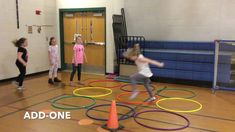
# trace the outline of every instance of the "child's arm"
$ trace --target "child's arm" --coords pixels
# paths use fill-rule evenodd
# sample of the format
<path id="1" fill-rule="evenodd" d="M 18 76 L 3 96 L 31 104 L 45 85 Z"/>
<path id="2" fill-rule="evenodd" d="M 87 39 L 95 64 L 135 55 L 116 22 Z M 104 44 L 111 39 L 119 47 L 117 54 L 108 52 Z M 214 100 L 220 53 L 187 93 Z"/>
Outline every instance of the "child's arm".
<path id="1" fill-rule="evenodd" d="M 74 65 L 77 66 L 78 65 L 77 60 L 76 58 L 77 54 L 76 50 L 74 50 L 74 54 L 73 57 L 74 61 Z"/>
<path id="2" fill-rule="evenodd" d="M 17 58 L 21 64 L 22 63 L 25 67 L 27 64 L 22 58 L 23 53 L 22 52 L 18 52 L 17 54 Z"/>
<path id="3" fill-rule="evenodd" d="M 139 58 L 139 60 L 146 63 L 151 63 L 149 64 L 155 65 L 159 67 L 164 67 L 164 63 L 163 62 L 159 62 L 155 60 L 150 59 L 145 57 L 141 58 Z"/>
<path id="4" fill-rule="evenodd" d="M 48 51 L 48 56 L 50 65 L 54 65 L 52 63 L 51 53 L 52 52 Z"/>

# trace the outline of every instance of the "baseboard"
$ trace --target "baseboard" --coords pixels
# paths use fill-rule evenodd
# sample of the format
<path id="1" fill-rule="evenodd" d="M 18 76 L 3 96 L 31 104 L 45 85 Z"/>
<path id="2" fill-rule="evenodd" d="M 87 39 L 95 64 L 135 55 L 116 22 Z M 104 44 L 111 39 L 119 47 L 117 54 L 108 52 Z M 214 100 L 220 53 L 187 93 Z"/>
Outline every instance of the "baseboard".
<path id="1" fill-rule="evenodd" d="M 151 80 L 155 82 L 169 83 L 176 84 L 181 84 L 193 86 L 197 86 L 211 88 L 212 86 L 212 82 L 204 81 L 187 80 L 181 79 L 166 78 L 164 77 L 151 77 Z M 26 75 L 26 79 L 30 77 L 31 78 L 35 76 L 36 76 L 48 73 L 49 71 L 47 70 L 45 71 L 43 71 L 35 73 L 28 74 Z M 14 77 L 12 78 L 11 78 L 0 80 L 0 83 L 5 82 L 11 81 L 12 80 L 16 78 Z M 112 73 L 105 73 L 106 75 L 110 74 L 114 74 Z M 61 69 L 58 70 L 61 71 Z"/>

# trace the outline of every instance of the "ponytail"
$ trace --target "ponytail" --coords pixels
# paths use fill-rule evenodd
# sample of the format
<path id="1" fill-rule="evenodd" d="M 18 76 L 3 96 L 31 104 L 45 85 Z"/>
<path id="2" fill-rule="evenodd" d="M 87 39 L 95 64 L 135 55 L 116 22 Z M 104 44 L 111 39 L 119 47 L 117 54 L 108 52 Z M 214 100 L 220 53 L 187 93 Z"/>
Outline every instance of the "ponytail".
<path id="1" fill-rule="evenodd" d="M 22 45 L 26 40 L 26 38 L 22 38 L 24 37 L 20 38 L 19 40 L 16 39 L 11 42 L 13 43 L 15 47 L 21 47 Z"/>
<path id="2" fill-rule="evenodd" d="M 135 56 L 139 56 L 137 55 L 141 54 L 140 48 L 139 44 L 136 44 L 132 47 L 134 48 L 128 48 L 126 52 L 123 53 L 123 55 L 124 57 L 129 59 L 130 57 Z"/>
<path id="3" fill-rule="evenodd" d="M 17 39 L 13 40 L 12 43 L 13 43 L 15 47 L 19 47 L 17 45 Z"/>

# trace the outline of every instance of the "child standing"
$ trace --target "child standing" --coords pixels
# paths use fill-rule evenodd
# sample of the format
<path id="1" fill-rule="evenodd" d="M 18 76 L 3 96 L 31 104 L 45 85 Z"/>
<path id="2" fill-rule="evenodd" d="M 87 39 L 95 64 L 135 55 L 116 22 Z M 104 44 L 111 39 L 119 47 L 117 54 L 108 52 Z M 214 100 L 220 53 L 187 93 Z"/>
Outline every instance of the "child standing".
<path id="1" fill-rule="evenodd" d="M 84 62 L 84 58 L 87 63 L 86 53 L 85 55 L 85 53 L 82 39 L 80 34 L 75 34 L 74 36 L 75 44 L 73 48 L 74 53 L 72 61 L 72 72 L 70 76 L 70 84 L 71 86 L 75 86 L 74 81 L 73 83 L 74 74 L 76 73 L 76 69 L 77 71 L 78 82 L 80 85 L 84 85 L 84 83 L 80 81 L 81 77 L 81 71 L 82 65 Z"/>
<path id="2" fill-rule="evenodd" d="M 19 75 L 14 83 L 15 84 L 18 86 L 17 90 L 21 90 L 25 89 L 23 87 L 23 83 L 25 76 L 26 72 L 26 68 L 28 60 L 28 53 L 26 48 L 28 45 L 27 39 L 25 38 L 20 38 L 20 39 L 13 42 L 16 47 L 18 48 L 17 53 L 17 58 L 15 63 L 17 67 L 18 68 L 20 73 Z"/>
<path id="3" fill-rule="evenodd" d="M 48 83 L 50 84 L 54 84 L 54 82 L 60 82 L 62 81 L 57 78 L 57 74 L 59 63 L 59 56 L 58 45 L 57 45 L 55 37 L 51 37 L 50 40 L 48 50 L 48 54 L 50 66 L 49 73 L 49 78 Z"/>
<path id="4" fill-rule="evenodd" d="M 130 76 L 131 81 L 133 85 L 133 92 L 130 98 L 130 99 L 134 99 L 139 93 L 136 88 L 136 81 L 143 82 L 146 89 L 150 97 L 148 100 L 148 101 L 152 101 L 156 100 L 156 98 L 152 92 L 152 89 L 150 85 L 151 80 L 149 79 L 153 74 L 150 69 L 149 64 L 155 65 L 159 67 L 163 67 L 164 65 L 164 63 L 153 60 L 150 59 L 143 56 L 140 52 L 139 44 L 135 44 L 133 48 L 128 48 L 128 50 L 123 54 L 126 58 L 131 60 L 134 61 L 137 66 L 138 72 Z"/>

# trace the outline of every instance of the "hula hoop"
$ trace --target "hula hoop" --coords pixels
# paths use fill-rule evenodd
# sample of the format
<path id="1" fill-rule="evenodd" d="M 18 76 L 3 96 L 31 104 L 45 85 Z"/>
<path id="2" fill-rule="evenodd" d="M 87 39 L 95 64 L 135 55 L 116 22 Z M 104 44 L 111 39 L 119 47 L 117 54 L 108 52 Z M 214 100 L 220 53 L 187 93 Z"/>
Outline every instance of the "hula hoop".
<path id="1" fill-rule="evenodd" d="M 94 108 L 106 106 L 110 106 L 110 104 L 101 104 L 103 105 L 99 105 L 93 106 L 87 109 L 86 113 L 87 117 L 88 117 L 95 120 L 104 121 L 108 121 L 108 119 L 95 117 L 91 116 L 88 114 L 89 112 L 90 111 L 94 109 Z M 124 120 L 134 116 L 135 112 L 134 108 L 131 107 L 127 105 L 122 104 L 118 104 L 118 103 L 115 105 L 125 107 L 131 110 L 129 111 L 132 111 L 132 114 L 130 115 L 122 116 L 122 118 L 117 119 L 120 120 Z"/>
<path id="2" fill-rule="evenodd" d="M 113 82 L 117 84 L 118 85 L 107 87 L 105 88 L 119 88 L 122 84 L 121 83 L 114 80 L 106 79 L 103 80 L 97 80 L 89 82 L 88 85 L 89 86 L 95 87 L 96 86 L 91 84 L 95 83 L 100 82 Z M 98 86 L 101 87 L 103 86 Z"/>
<path id="3" fill-rule="evenodd" d="M 148 111 L 143 111 L 134 115 L 134 119 L 136 123 L 144 127 L 156 130 L 168 131 L 172 131 L 181 130 L 186 128 L 189 127 L 190 123 L 190 122 L 185 116 L 172 112 L 160 110 L 146 110 Z M 163 128 L 152 127 L 139 122 L 136 118 L 138 118 L 138 115 L 145 113 L 149 113 L 147 112 L 159 112 L 168 113 L 174 115 L 175 115 L 184 119 L 187 123 L 186 125 L 178 128 L 173 128 L 169 129 L 171 128 L 167 129 Z"/>
<path id="4" fill-rule="evenodd" d="M 184 91 L 188 92 L 192 94 L 191 96 L 185 97 L 183 97 L 187 99 L 194 98 L 196 96 L 195 92 L 192 91 L 187 89 L 171 88 L 165 88 L 158 90 L 156 93 L 158 96 L 166 98 L 174 98 L 172 97 L 159 94 L 163 91 L 173 90 Z"/>
<path id="5" fill-rule="evenodd" d="M 156 104 L 157 106 L 162 109 L 167 111 L 176 112 L 187 113 L 196 112 L 202 109 L 202 104 L 194 100 L 182 98 L 164 98 L 159 100 L 156 102 Z M 199 108 L 191 110 L 176 110 L 165 108 L 159 105 L 160 101 L 161 102 L 166 100 L 180 100 L 187 101 L 195 103 L 199 105 Z"/>
<path id="6" fill-rule="evenodd" d="M 95 105 L 96 102 L 95 99 L 88 97 L 80 96 L 68 95 L 64 95 L 66 96 L 62 96 L 52 101 L 51 104 L 54 108 L 66 110 L 74 110 L 86 108 L 90 107 L 94 105 Z M 65 107 L 57 105 L 56 102 L 67 98 L 85 98 L 93 101 L 92 102 L 92 103 L 89 104 L 84 106 L 69 107 Z"/>
<path id="7" fill-rule="evenodd" d="M 119 94 L 116 96 L 116 100 L 122 103 L 134 105 L 141 105 L 139 104 L 148 105 L 152 103 L 153 102 L 148 102 L 134 101 L 125 101 L 120 98 L 125 95 L 130 95 L 133 93 L 129 92 L 126 92 Z M 148 94 L 145 92 L 141 92 L 138 94 Z M 158 98 L 156 95 L 155 97 L 158 99 Z"/>
<path id="8" fill-rule="evenodd" d="M 113 79 L 119 82 L 130 83 L 131 83 L 130 79 L 124 79 L 120 77 L 116 77 Z M 137 80 L 136 84 L 145 84 L 142 82 L 138 82 Z"/>
<path id="9" fill-rule="evenodd" d="M 96 87 L 82 87 L 84 88 L 79 88 L 74 90 L 73 93 L 75 96 L 82 96 L 94 98 L 103 97 L 111 94 L 112 92 L 112 90 L 108 88 Z M 88 90 L 89 89 L 100 89 L 108 91 L 108 93 L 99 95 L 84 95 L 86 94 L 82 95 L 84 94 L 79 94 L 79 91 L 84 90 Z"/>
<path id="10" fill-rule="evenodd" d="M 119 88 L 123 91 L 127 92 L 131 92 L 133 91 L 129 90 L 124 89 L 124 87 L 133 85 L 131 84 L 126 84 L 124 85 L 123 85 Z M 152 89 L 153 92 L 156 88 L 154 85 L 151 85 Z M 139 90 L 139 92 L 148 92 L 145 90 Z M 137 85 L 138 85 L 138 84 L 137 83 Z"/>

